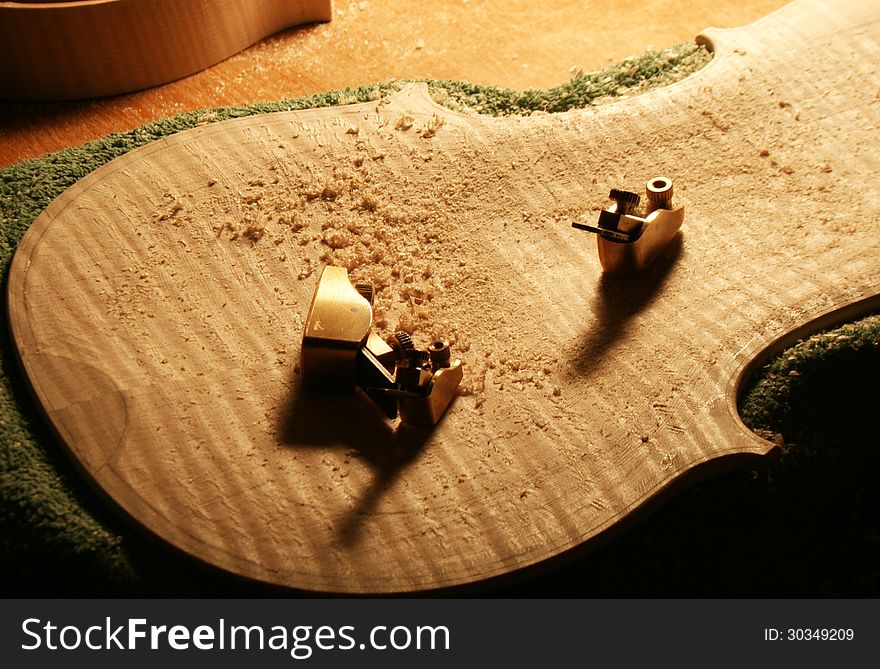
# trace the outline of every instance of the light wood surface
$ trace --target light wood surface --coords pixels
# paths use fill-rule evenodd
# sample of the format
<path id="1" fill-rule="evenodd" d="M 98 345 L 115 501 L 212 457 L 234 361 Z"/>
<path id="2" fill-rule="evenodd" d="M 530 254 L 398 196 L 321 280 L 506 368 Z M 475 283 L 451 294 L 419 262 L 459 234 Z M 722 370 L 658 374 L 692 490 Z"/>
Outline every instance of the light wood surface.
<path id="1" fill-rule="evenodd" d="M 784 4 L 784 0 L 716 0 L 711 3 L 694 3 L 687 0 L 629 0 L 611 3 L 604 0 L 555 0 L 539 3 L 529 0 L 457 0 L 453 2 L 404 4 L 396 0 L 335 0 L 333 21 L 284 30 L 212 67 L 169 84 L 121 96 L 72 102 L 28 103 L 0 100 L 0 167 L 65 148 L 190 110 L 282 99 L 367 84 L 392 78 L 445 78 L 519 89 L 556 86 L 570 79 L 572 69 L 595 70 L 642 52 L 648 44 L 660 48 L 690 40 L 706 26 L 733 27 L 745 25 Z"/>
<path id="2" fill-rule="evenodd" d="M 750 433 L 737 417 L 736 396 L 744 375 L 766 351 L 819 325 L 880 306 L 877 169 L 880 10 L 874 2 L 801 0 L 746 28 L 704 34 L 717 56 L 707 68 L 677 85 L 593 110 L 524 118 L 490 119 L 449 112 L 413 85 L 389 100 L 348 107 L 267 115 L 199 127 L 134 151 L 89 175 L 52 203 L 30 229 L 17 251 L 9 277 L 9 316 L 19 356 L 49 421 L 89 478 L 133 520 L 184 552 L 237 574 L 285 586 L 333 592 L 398 592 L 440 588 L 503 576 L 592 544 L 668 492 L 725 467 L 754 467 L 773 446 Z M 342 265 L 377 284 L 377 326 L 384 331 L 410 326 L 418 337 L 447 335 L 465 364 L 464 391 L 433 433 L 394 428 L 365 399 L 300 392 L 297 365 L 303 321 L 324 263 Z M 677 199 L 688 207 L 682 234 L 648 272 L 635 280 L 602 276 L 593 238 L 570 228 L 571 219 L 594 220 L 611 187 L 637 188 L 660 173 L 675 180 Z"/>
<path id="3" fill-rule="evenodd" d="M 265 37 L 290 26 L 310 22 L 331 20 L 332 0 L 122 0 L 80 0 L 65 2 L 0 2 L 0 98 L 64 100 L 113 95 L 166 83 L 204 69 L 238 52 Z"/>

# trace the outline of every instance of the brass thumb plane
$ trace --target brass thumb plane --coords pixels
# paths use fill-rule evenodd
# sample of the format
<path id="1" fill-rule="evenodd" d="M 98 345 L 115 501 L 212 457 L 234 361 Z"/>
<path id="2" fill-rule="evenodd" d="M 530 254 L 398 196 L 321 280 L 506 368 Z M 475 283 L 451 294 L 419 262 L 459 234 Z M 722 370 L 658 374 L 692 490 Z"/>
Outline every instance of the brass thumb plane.
<path id="1" fill-rule="evenodd" d="M 572 227 L 597 234 L 597 244 L 600 261 L 605 272 L 615 274 L 630 274 L 640 272 L 652 263 L 678 232 L 684 220 L 684 205 L 672 206 L 673 182 L 665 177 L 656 177 L 648 181 L 646 188 L 648 203 L 645 218 L 635 214 L 641 196 L 633 192 L 612 189 L 609 196 L 613 203 L 606 209 L 601 211 L 597 227 L 573 221 Z"/>
<path id="2" fill-rule="evenodd" d="M 399 332 L 385 341 L 372 330 L 372 313 L 373 290 L 370 284 L 351 285 L 346 268 L 327 266 L 323 271 L 310 306 L 302 342 L 301 366 L 303 383 L 306 388 L 348 393 L 360 388 L 392 421 L 399 413 L 402 423 L 422 427 L 432 427 L 438 422 L 455 396 L 463 376 L 461 360 L 452 360 L 449 342 L 436 340 L 425 350 L 416 348 L 409 333 Z"/>

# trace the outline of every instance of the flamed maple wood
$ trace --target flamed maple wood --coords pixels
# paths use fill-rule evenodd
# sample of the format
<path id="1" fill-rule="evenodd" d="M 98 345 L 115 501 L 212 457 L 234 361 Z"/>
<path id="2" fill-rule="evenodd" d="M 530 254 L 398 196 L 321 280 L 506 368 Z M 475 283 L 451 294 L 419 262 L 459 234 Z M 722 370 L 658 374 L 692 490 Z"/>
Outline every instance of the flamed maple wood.
<path id="1" fill-rule="evenodd" d="M 409 86 L 391 99 L 341 108 L 263 115 L 200 127 L 138 149 L 87 176 L 51 204 L 30 229 L 16 253 L 9 279 L 9 316 L 20 360 L 52 427 L 91 480 L 130 518 L 178 549 L 233 573 L 284 586 L 334 592 L 397 592 L 449 587 L 511 574 L 595 542 L 667 492 L 724 468 L 755 465 L 774 448 L 741 425 L 735 404 L 744 376 L 771 350 L 818 327 L 880 306 L 877 163 L 880 8 L 870 0 L 835 3 L 801 0 L 743 29 L 706 32 L 702 37 L 717 53 L 709 67 L 677 85 L 603 107 L 555 115 L 494 119 L 457 114 L 435 104 L 421 86 Z M 346 264 L 359 277 L 377 280 L 378 328 L 414 325 L 416 336 L 447 332 L 465 364 L 465 391 L 432 433 L 388 424 L 363 398 L 301 392 L 296 368 L 303 323 L 322 263 Z M 687 213 L 682 233 L 642 277 L 627 280 L 602 275 L 593 238 L 571 229 L 570 220 L 595 217 L 611 187 L 633 188 L 660 174 L 673 178 Z"/>

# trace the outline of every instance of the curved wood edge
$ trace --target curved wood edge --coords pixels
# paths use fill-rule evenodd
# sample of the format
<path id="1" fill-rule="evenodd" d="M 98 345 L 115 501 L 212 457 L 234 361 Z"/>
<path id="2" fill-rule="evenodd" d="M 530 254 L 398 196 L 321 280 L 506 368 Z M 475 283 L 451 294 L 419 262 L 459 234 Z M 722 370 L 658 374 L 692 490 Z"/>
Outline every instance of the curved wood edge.
<path id="1" fill-rule="evenodd" d="M 880 310 L 880 293 L 869 293 L 860 298 L 837 305 L 820 313 L 809 320 L 781 334 L 768 343 L 761 341 L 745 348 L 743 356 L 746 360 L 732 379 L 728 395 L 728 404 L 740 421 L 738 409 L 739 403 L 758 371 L 785 350 L 805 339 L 821 332 L 858 319 Z M 750 429 L 743 424 L 744 431 Z"/>
<path id="2" fill-rule="evenodd" d="M 294 25 L 331 20 L 333 0 L 116 0 L 101 0 L 88 2 L 44 3 L 0 2 L 0 97 L 20 99 L 77 99 L 113 95 L 154 86 L 187 76 L 224 60 L 269 35 Z"/>
<path id="3" fill-rule="evenodd" d="M 588 540 L 568 550 L 517 570 L 485 579 L 477 584 L 480 589 L 512 586 L 570 564 L 598 550 L 639 524 L 675 497 L 715 476 L 753 468 L 758 469 L 772 465 L 781 457 L 782 449 L 776 444 L 757 435 L 743 422 L 739 412 L 739 402 L 758 371 L 772 359 L 801 340 L 880 310 L 880 293 L 867 293 L 863 297 L 836 305 L 779 335 L 770 342 L 758 337 L 740 351 L 739 357 L 745 360 L 731 379 L 726 392 L 726 420 L 736 425 L 744 438 L 754 444 L 754 450 L 747 452 L 743 450 L 690 464 L 675 478 L 645 494 L 634 506 L 625 510 Z"/>
<path id="4" fill-rule="evenodd" d="M 8 313 L 17 357 L 37 401 L 52 430 L 92 488 L 122 517 L 151 536 L 156 536 L 156 510 L 144 505 L 135 512 L 118 501 L 124 494 L 122 481 L 99 483 L 93 472 L 70 450 L 68 441 L 52 416 L 52 402 L 46 390 L 36 386 L 28 361 L 41 353 L 30 346 L 37 338 L 20 327 L 30 325 L 25 289 L 28 268 L 43 236 L 78 194 L 93 188 L 110 174 L 127 169 L 129 164 L 157 151 L 164 151 L 175 145 L 192 141 L 193 137 L 227 132 L 230 128 L 252 124 L 252 117 L 229 120 L 169 136 L 111 161 L 80 180 L 52 202 L 35 221 L 17 249 L 11 265 L 7 290 Z M 594 551 L 644 519 L 677 494 L 715 475 L 737 470 L 758 468 L 773 461 L 778 449 L 774 444 L 758 437 L 739 422 L 739 435 L 722 452 L 685 463 L 675 476 L 659 482 L 596 529 L 594 534 L 561 554 L 551 548 L 528 565 L 512 571 L 493 565 L 491 569 L 454 582 L 425 583 L 417 589 L 421 594 L 458 592 L 510 584 L 546 570 L 555 568 Z M 173 527 L 172 535 L 158 534 L 159 538 L 173 546 L 195 562 L 274 587 L 289 588 L 290 584 L 280 580 L 273 581 L 259 566 L 243 560 L 240 556 L 202 545 L 200 550 L 194 550 L 183 528 Z M 476 117 L 448 110 L 430 97 L 426 83 L 409 84 L 386 100 L 385 107 L 426 115 L 446 114 L 468 124 L 503 124 L 503 119 Z M 351 590 L 314 582 L 304 585 L 304 591 L 328 594 L 351 594 Z M 375 108 L 375 101 L 344 107 L 342 113 L 352 117 Z M 276 112 L 281 115 L 297 114 L 298 118 L 318 117 L 327 108 L 294 112 Z M 357 594 L 398 594 L 414 591 L 361 588 Z M 713 414 L 723 408 L 718 402 L 712 409 Z M 733 399 L 733 420 L 738 420 Z"/>

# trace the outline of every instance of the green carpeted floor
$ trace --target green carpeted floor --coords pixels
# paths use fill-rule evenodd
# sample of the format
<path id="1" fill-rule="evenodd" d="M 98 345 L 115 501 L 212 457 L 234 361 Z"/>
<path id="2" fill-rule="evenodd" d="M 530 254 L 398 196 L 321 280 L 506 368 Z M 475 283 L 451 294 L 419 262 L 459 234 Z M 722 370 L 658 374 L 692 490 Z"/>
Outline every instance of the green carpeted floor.
<path id="1" fill-rule="evenodd" d="M 874 316 L 803 343 L 770 365 L 742 407 L 748 424 L 785 444 L 781 460 L 766 471 L 733 474 L 715 478 L 669 502 L 660 511 L 601 550 L 554 571 L 492 593 L 501 595 L 546 596 L 827 596 L 876 594 L 880 587 L 880 530 L 876 488 L 872 479 L 880 434 L 870 406 L 880 363 L 880 317 Z M 0 338 L 0 551 L 0 593 L 31 595 L 213 595 L 266 594 L 259 586 L 238 582 L 191 562 L 122 522 L 80 478 L 39 415 L 15 360 L 4 312 Z M 374 100 L 398 89 L 403 82 L 389 82 L 292 100 L 187 113 L 0 170 L 0 262 L 5 288 L 9 265 L 17 243 L 44 206 L 79 179 L 114 158 L 161 137 L 204 123 L 264 112 L 310 108 Z M 497 115 L 563 111 L 673 82 L 702 67 L 711 57 L 703 48 L 687 44 L 631 59 L 596 73 L 578 73 L 569 83 L 555 88 L 521 92 L 447 81 L 427 82 L 436 101 L 457 109 Z"/>

